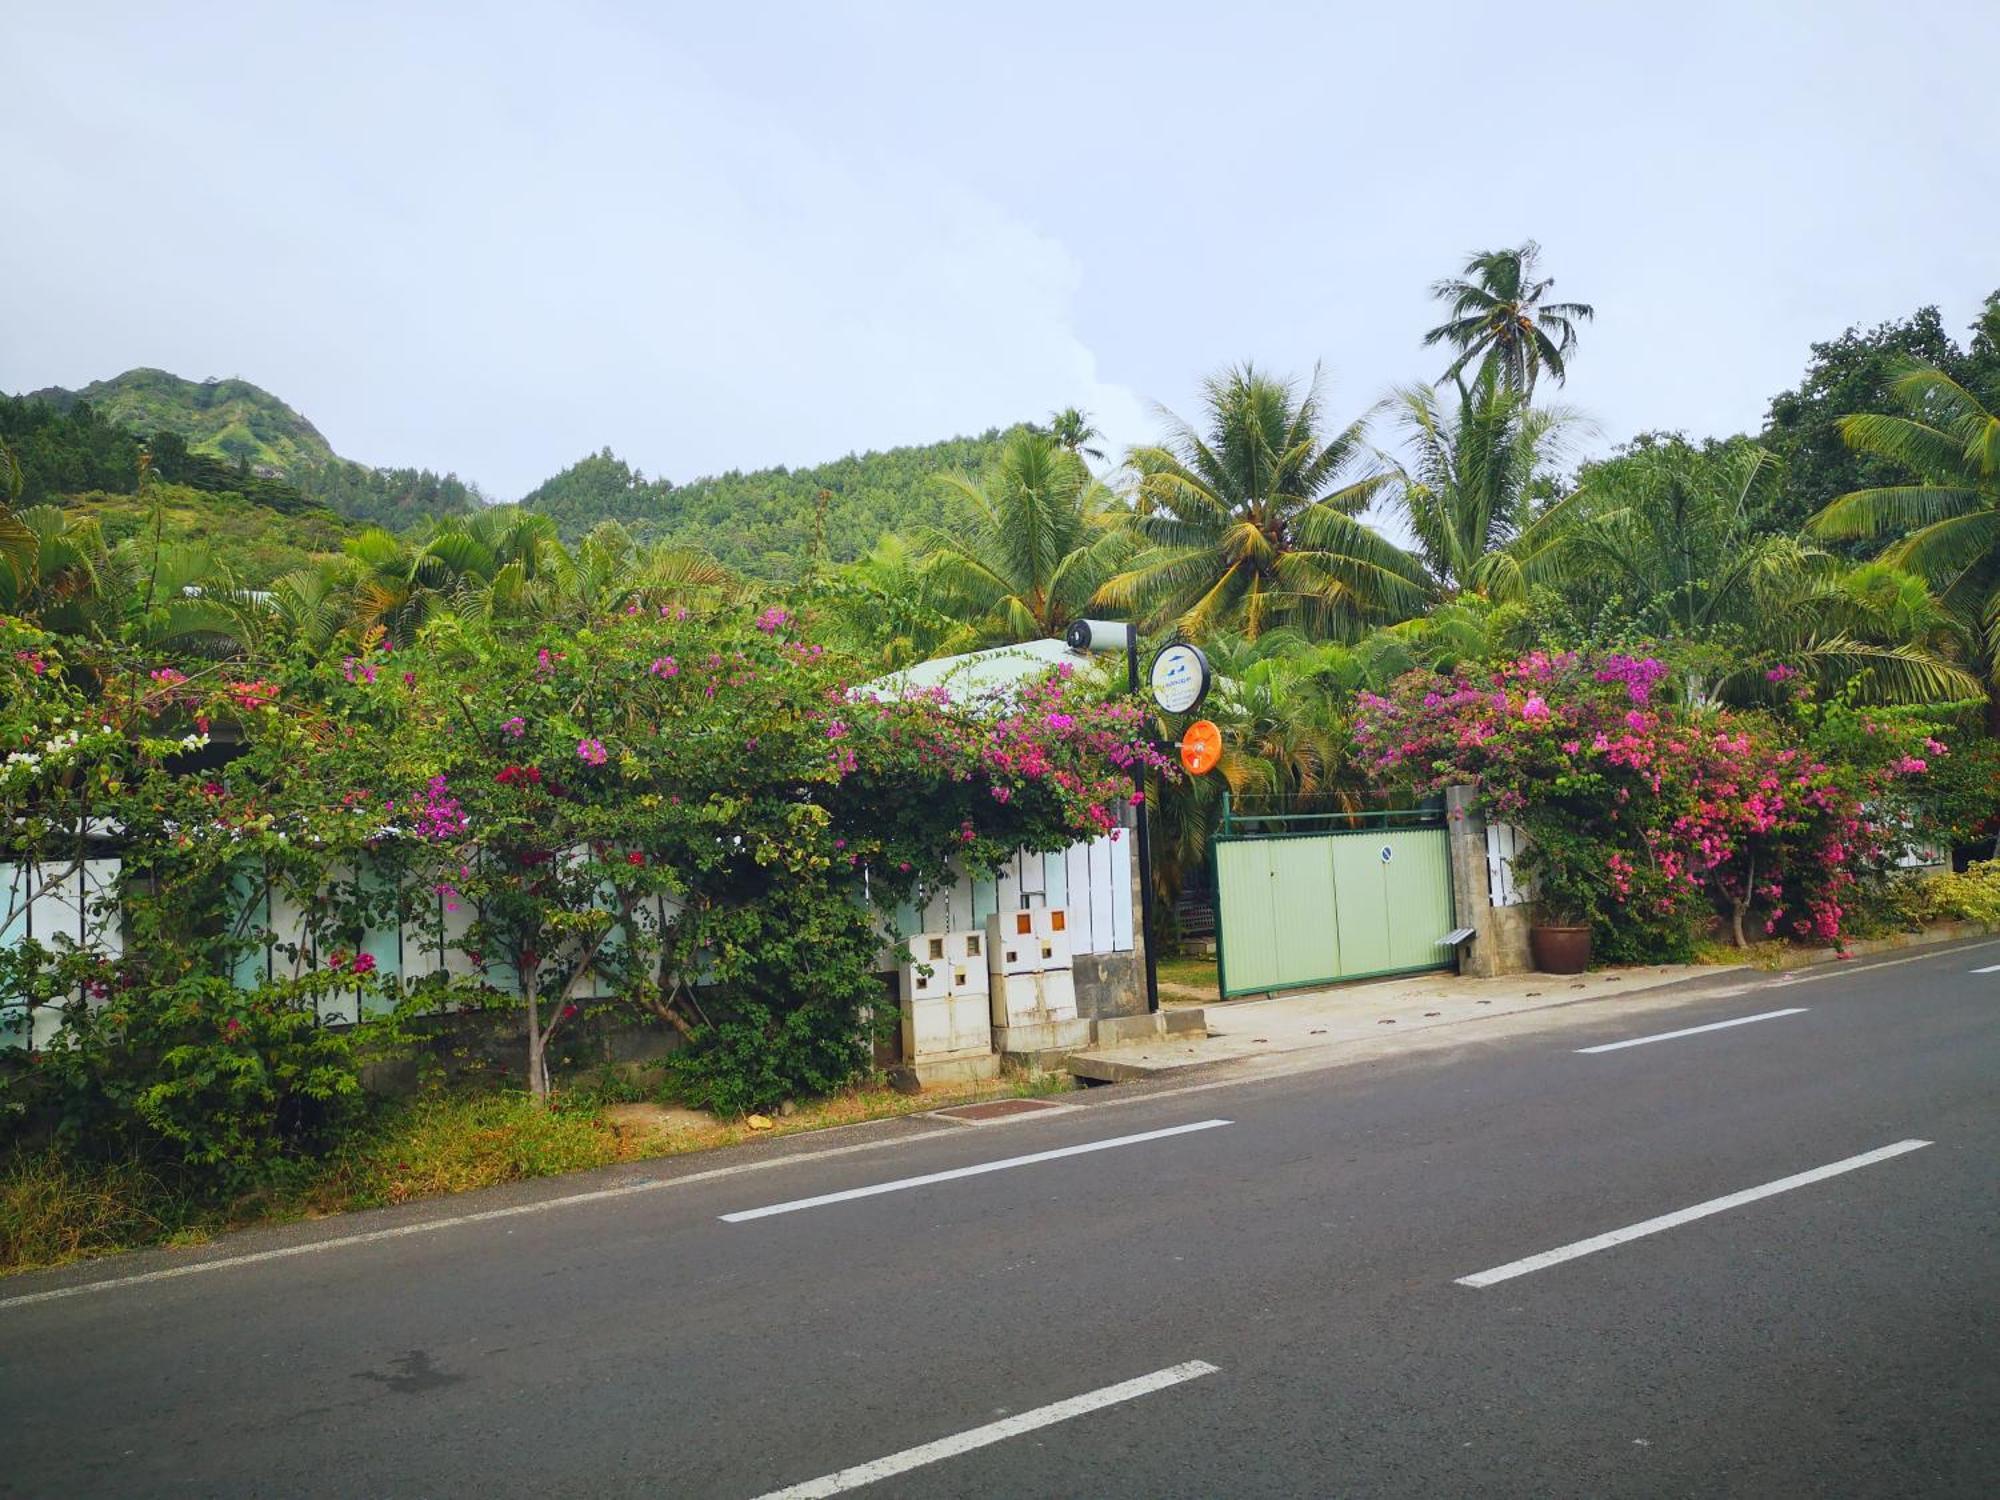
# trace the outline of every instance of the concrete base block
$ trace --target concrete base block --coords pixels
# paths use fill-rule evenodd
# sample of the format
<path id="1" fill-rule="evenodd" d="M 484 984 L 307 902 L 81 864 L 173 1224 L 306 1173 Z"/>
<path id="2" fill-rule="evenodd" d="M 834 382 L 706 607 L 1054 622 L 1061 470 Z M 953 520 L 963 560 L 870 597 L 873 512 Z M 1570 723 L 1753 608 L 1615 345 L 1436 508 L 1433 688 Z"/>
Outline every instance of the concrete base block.
<path id="1" fill-rule="evenodd" d="M 1100 1018 L 1093 1022 L 1095 1043 L 1101 1047 L 1150 1040 L 1164 1034 L 1163 1013 L 1143 1013 L 1138 1015 Z"/>
<path id="2" fill-rule="evenodd" d="M 993 1027 L 994 1051 L 1008 1055 L 1030 1054 L 1086 1048 L 1092 1044 L 1092 1022 L 1079 1017 L 1042 1022 Z"/>
<path id="3" fill-rule="evenodd" d="M 1094 1043 L 1099 1047 L 1144 1043 L 1165 1036 L 1206 1036 L 1205 1011 L 1198 1007 L 1178 1007 L 1154 1013 L 1117 1017 L 1102 1017 L 1093 1022 Z"/>
<path id="4" fill-rule="evenodd" d="M 1072 1076 L 1087 1083 L 1114 1083 L 1143 1080 L 1156 1076 L 1158 1070 L 1122 1062 L 1103 1052 L 1068 1057 L 1063 1065 Z"/>
<path id="5" fill-rule="evenodd" d="M 914 1093 L 932 1087 L 994 1080 L 1000 1076 L 1001 1058 L 990 1052 L 966 1056 L 934 1058 L 900 1064 L 888 1070 L 888 1079 L 892 1087 L 901 1092 Z"/>

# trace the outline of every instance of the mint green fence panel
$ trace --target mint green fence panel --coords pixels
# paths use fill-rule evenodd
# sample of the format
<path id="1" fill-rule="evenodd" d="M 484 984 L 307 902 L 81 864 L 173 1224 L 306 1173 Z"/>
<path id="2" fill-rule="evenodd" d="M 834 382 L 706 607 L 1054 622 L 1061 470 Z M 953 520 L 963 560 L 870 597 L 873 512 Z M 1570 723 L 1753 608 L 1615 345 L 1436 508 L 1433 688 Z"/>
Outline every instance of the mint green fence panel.
<path id="1" fill-rule="evenodd" d="M 1438 943 L 1455 925 L 1447 832 L 1440 830 L 1397 830 L 1377 835 L 1378 860 L 1388 912 L 1386 970 L 1401 971 L 1447 966 L 1452 960 L 1452 952 Z M 1387 849 L 1392 857 L 1380 861 L 1380 850 Z"/>
<path id="2" fill-rule="evenodd" d="M 1269 844 L 1265 841 L 1222 842 L 1214 846 L 1219 950 L 1224 993 L 1229 994 L 1269 988 L 1285 982 L 1277 958 Z"/>
<path id="3" fill-rule="evenodd" d="M 1228 996 L 1323 983 L 1338 979 L 1448 967 L 1453 954 L 1439 942 L 1454 925 L 1447 836 L 1442 828 L 1422 827 L 1337 833 L 1222 839 L 1213 846 L 1221 991 Z"/>
<path id="4" fill-rule="evenodd" d="M 1382 872 L 1381 851 L 1388 847 L 1383 838 L 1371 834 L 1330 837 L 1335 899 L 1331 915 L 1340 935 L 1345 958 L 1344 975 L 1377 974 L 1391 968 L 1391 908 Z"/>
<path id="5" fill-rule="evenodd" d="M 1273 951 L 1280 973 L 1289 976 L 1284 982 L 1298 984 L 1329 980 L 1344 972 L 1341 935 L 1327 914 L 1335 899 L 1335 874 L 1327 838 L 1272 839 L 1265 845 L 1270 861 L 1270 902 L 1273 914 Z"/>

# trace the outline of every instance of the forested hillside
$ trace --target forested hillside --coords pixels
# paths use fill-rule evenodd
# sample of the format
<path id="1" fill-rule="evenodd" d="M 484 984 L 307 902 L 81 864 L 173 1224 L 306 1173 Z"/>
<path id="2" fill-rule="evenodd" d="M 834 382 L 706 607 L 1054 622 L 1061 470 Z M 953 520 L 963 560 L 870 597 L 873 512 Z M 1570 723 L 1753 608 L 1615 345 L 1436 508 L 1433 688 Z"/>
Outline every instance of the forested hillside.
<path id="1" fill-rule="evenodd" d="M 1006 434 L 994 428 L 978 436 L 854 455 L 809 468 L 735 471 L 678 485 L 663 479 L 648 479 L 606 448 L 565 469 L 523 498 L 523 506 L 550 515 L 565 538 L 574 540 L 602 520 L 620 520 L 640 539 L 670 539 L 679 545 L 703 549 L 736 570 L 767 578 L 796 577 L 821 547 L 829 561 L 849 561 L 864 555 L 885 535 L 929 525 L 956 526 L 967 519 L 964 505 L 938 495 L 933 478 L 959 468 L 976 474 L 996 454 Z"/>
<path id="2" fill-rule="evenodd" d="M 37 425 L 50 426 L 75 455 L 54 467 L 47 489 L 26 488 L 29 500 L 88 490 L 129 491 L 138 445 L 149 442 L 159 473 L 206 490 L 230 490 L 284 512 L 321 505 L 351 518 L 399 530 L 430 517 L 465 512 L 480 503 L 476 491 L 455 475 L 415 469 L 378 469 L 341 458 L 308 419 L 272 393 L 243 380 L 191 381 L 162 370 L 141 368 L 72 391 L 54 387 L 31 393 L 20 405 L 40 405 L 48 414 Z M 209 465 L 204 481 L 169 472 L 168 449 L 180 465 Z M 279 481 L 295 499 L 276 489 L 259 489 L 260 481 Z M 74 418 L 67 431 L 50 418 Z"/>
<path id="3" fill-rule="evenodd" d="M 293 513 L 277 513 L 232 491 L 205 491 L 166 481 L 153 486 L 143 500 L 138 495 L 95 492 L 65 497 L 61 503 L 71 525 L 94 521 L 108 547 L 129 541 L 142 548 L 150 547 L 156 518 L 163 545 L 194 544 L 207 548 L 235 585 L 263 590 L 284 574 L 338 557 L 342 542 L 358 528 L 326 509 L 313 508 Z"/>
<path id="4" fill-rule="evenodd" d="M 53 387 L 31 393 L 28 399 L 43 401 L 61 413 L 80 401 L 89 403 L 105 421 L 143 435 L 172 431 L 187 440 L 190 447 L 242 464 L 267 477 L 293 478 L 303 468 L 333 458 L 332 446 L 304 416 L 262 388 L 241 379 L 192 381 L 158 369 L 136 368 L 108 380 L 95 381 L 75 392 Z"/>

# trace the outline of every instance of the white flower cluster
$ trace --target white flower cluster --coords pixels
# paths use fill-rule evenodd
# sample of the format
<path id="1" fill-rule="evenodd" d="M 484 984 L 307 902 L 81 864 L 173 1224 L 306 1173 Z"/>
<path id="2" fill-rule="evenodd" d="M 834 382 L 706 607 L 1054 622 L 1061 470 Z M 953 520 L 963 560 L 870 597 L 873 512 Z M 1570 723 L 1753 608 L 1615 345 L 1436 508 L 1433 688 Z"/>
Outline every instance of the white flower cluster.
<path id="1" fill-rule="evenodd" d="M 32 773 L 46 762 L 60 763 L 83 742 L 82 728 L 73 727 L 59 732 L 36 748 L 10 752 L 0 764 L 0 771 Z M 180 743 L 185 750 L 199 749 L 208 743 L 208 735 L 187 735 Z M 102 734 L 111 735 L 117 733 L 109 724 L 99 726 Z"/>

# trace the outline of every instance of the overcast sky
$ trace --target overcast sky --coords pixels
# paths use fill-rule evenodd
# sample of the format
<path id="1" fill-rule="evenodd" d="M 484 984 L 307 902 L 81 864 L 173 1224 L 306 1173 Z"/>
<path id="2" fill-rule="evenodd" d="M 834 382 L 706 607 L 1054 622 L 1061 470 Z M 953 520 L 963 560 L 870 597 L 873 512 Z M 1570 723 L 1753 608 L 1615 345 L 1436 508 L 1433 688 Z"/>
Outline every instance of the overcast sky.
<path id="1" fill-rule="evenodd" d="M 1245 357 L 1287 373 L 1324 363 L 1335 417 L 1360 413 L 1395 384 L 1436 376 L 1426 287 L 1475 249 L 1539 238 L 1560 294 L 1596 304 L 1564 398 L 1595 416 L 1607 445 L 1648 427 L 1718 433 L 1756 426 L 1769 395 L 1797 381 L 1811 341 L 1938 303 L 1956 331 L 2000 282 L 2000 153 L 1993 148 L 1995 1 L 1675 4 L 1098 4 L 364 5 L 99 5 L 83 0 L 0 15 L 0 139 L 9 208 L 0 246 L 0 390 L 81 384 L 139 365 L 257 381 L 301 409 L 346 457 L 455 470 L 507 499 L 598 446 L 672 479 L 940 438 L 1083 405 L 1120 445 L 1152 435 L 1154 401 L 1192 415 L 1202 375 Z"/>

